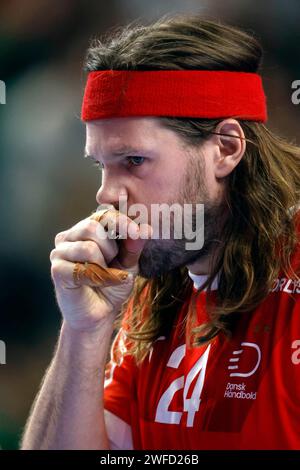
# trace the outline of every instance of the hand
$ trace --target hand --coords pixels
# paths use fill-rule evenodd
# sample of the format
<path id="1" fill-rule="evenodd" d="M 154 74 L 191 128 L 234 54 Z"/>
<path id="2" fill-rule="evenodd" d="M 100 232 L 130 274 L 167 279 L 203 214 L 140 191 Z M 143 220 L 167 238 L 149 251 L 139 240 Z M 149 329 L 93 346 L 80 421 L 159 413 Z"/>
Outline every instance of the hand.
<path id="1" fill-rule="evenodd" d="M 99 222 L 89 217 L 81 221 L 68 230 L 59 233 L 55 238 L 55 248 L 50 252 L 51 274 L 54 283 L 57 302 L 64 318 L 68 325 L 77 330 L 84 331 L 96 328 L 104 319 L 109 318 L 113 320 L 123 304 L 128 298 L 132 290 L 135 278 L 138 273 L 138 260 L 147 239 L 151 236 L 152 230 L 150 226 L 146 224 L 138 225 L 127 216 L 115 210 L 106 210 Z M 127 238 L 118 242 L 114 239 L 109 239 L 104 228 L 107 222 L 114 222 L 117 233 L 126 234 Z M 81 264 L 79 273 L 85 274 L 74 279 L 74 268 L 76 263 L 88 263 L 86 268 Z M 100 276 L 93 274 L 99 272 Z"/>

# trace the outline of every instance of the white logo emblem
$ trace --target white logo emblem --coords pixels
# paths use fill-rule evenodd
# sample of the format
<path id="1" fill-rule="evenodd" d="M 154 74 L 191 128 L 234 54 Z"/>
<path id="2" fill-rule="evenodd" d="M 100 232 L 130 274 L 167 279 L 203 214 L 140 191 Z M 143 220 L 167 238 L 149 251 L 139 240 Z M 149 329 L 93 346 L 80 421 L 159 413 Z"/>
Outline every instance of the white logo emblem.
<path id="1" fill-rule="evenodd" d="M 256 371 L 260 363 L 261 359 L 261 351 L 259 347 L 259 346 L 254 343 L 246 342 L 240 343 L 242 344 L 240 345 L 244 347 L 243 349 L 233 351 L 232 355 L 234 356 L 229 359 L 230 364 L 228 367 L 229 370 L 237 370 L 239 371 L 230 373 L 230 377 L 238 376 L 239 377 L 248 377 L 254 374 Z M 252 364 L 251 365 L 252 368 L 248 371 L 246 371 L 240 372 L 239 367 L 240 367 L 239 362 L 242 354 L 245 355 L 248 348 L 256 349 L 257 355 L 256 363 Z"/>

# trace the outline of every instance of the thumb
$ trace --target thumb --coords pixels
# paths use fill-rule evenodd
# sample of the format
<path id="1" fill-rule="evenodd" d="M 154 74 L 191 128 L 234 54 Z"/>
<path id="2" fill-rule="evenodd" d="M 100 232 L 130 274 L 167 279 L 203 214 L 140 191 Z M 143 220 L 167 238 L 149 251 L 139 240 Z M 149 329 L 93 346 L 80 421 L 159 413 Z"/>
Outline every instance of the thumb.
<path id="1" fill-rule="evenodd" d="M 137 239 L 128 238 L 123 240 L 120 244 L 119 254 L 117 258 L 119 262 L 125 269 L 138 270 L 138 261 L 147 239 L 151 238 L 153 231 L 151 226 L 147 224 L 140 224 L 139 229 L 137 233 Z"/>

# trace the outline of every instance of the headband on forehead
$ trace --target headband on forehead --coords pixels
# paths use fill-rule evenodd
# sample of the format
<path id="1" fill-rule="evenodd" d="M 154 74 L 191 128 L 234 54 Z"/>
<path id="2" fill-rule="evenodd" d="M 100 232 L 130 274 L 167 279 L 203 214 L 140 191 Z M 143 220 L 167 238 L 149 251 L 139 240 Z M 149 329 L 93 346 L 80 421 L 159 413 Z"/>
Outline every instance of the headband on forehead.
<path id="1" fill-rule="evenodd" d="M 196 70 L 172 71 L 167 70 L 159 71 L 132 71 L 104 70 L 89 73 L 84 94 L 81 117 L 83 121 L 119 117 L 142 116 L 159 116 L 201 118 L 211 119 L 216 118 L 235 117 L 240 119 L 264 122 L 267 121 L 266 100 L 260 75 L 254 73 L 221 71 L 200 71 Z"/>

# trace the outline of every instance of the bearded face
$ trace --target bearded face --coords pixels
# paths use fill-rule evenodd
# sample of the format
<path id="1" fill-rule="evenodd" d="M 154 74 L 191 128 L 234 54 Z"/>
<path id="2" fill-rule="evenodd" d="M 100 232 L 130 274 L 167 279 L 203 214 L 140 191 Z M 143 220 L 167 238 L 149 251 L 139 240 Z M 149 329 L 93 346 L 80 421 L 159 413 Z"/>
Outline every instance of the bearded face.
<path id="1" fill-rule="evenodd" d="M 221 243 L 221 231 L 225 212 L 224 203 L 211 200 L 205 182 L 205 170 L 203 160 L 189 158 L 188 164 L 176 197 L 169 201 L 168 206 L 171 207 L 175 204 L 181 208 L 178 212 L 178 217 L 172 211 L 170 215 L 170 235 L 167 239 L 162 238 L 163 232 L 161 228 L 164 222 L 162 213 L 159 221 L 160 225 L 156 232 L 160 235 L 154 239 L 150 239 L 146 243 L 139 260 L 140 275 L 146 278 L 153 278 L 176 268 L 206 259 Z M 186 237 L 186 233 L 195 235 L 192 239 Z M 201 248 L 196 242 L 201 240 Z M 176 231 L 176 222 L 180 229 Z M 188 213 L 184 214 L 188 207 Z"/>

